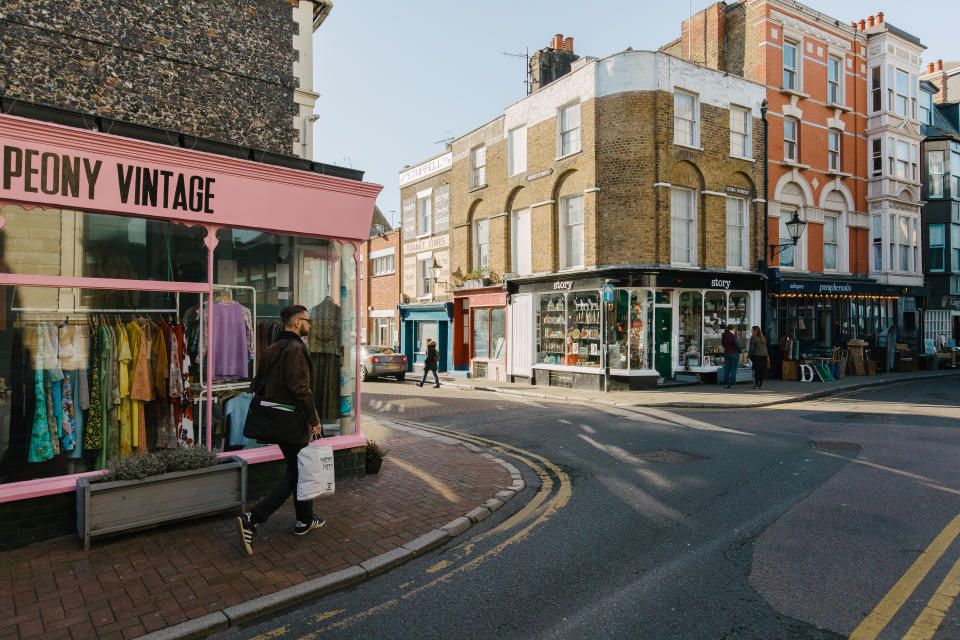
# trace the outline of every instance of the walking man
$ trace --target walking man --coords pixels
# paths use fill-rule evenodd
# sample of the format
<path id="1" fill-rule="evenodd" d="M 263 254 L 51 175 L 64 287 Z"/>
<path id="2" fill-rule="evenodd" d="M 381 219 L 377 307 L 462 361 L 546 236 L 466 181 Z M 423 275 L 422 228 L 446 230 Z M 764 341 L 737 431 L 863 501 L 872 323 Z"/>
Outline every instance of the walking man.
<path id="1" fill-rule="evenodd" d="M 437 370 L 439 358 L 436 343 L 433 339 L 427 339 L 427 351 L 424 366 L 422 380 L 418 383 L 418 387 L 422 387 L 426 380 L 428 371 L 432 371 L 435 381 L 434 389 L 440 386 Z"/>
<path id="2" fill-rule="evenodd" d="M 260 360 L 258 373 L 251 384 L 251 391 L 255 392 L 263 375 L 267 375 L 264 395 L 273 401 L 292 405 L 305 414 L 313 434 L 321 435 L 321 423 L 315 406 L 310 384 L 311 367 L 308 352 L 301 338 L 310 334 L 310 320 L 308 310 L 300 305 L 290 305 L 280 311 L 283 328 L 276 341 L 266 348 Z M 252 555 L 252 541 L 259 525 L 267 520 L 286 500 L 296 489 L 298 478 L 298 454 L 309 442 L 297 444 L 279 444 L 286 466 L 285 476 L 251 511 L 243 514 L 236 519 L 242 542 L 247 553 Z M 312 500 L 304 501 L 295 500 L 296 523 L 294 533 L 301 536 L 324 525 L 325 520 L 314 514 Z"/>
<path id="3" fill-rule="evenodd" d="M 741 349 L 736 335 L 734 332 L 734 325 L 729 324 L 721 337 L 721 342 L 724 352 L 724 367 L 722 371 L 722 380 L 726 388 L 732 389 L 735 387 Z"/>

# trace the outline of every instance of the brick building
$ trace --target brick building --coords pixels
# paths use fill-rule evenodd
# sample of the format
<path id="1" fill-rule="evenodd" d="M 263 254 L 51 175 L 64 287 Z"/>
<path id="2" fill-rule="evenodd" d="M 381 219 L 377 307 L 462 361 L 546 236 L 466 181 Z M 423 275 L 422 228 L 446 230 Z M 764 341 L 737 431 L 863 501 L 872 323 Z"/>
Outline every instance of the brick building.
<path id="1" fill-rule="evenodd" d="M 920 45 L 914 37 L 884 23 L 881 15 L 848 25 L 791 0 L 745 0 L 733 3 L 715 3 L 682 23 L 681 37 L 665 46 L 664 51 L 764 84 L 769 111 L 768 243 L 790 243 L 786 222 L 795 212 L 807 226 L 797 245 L 769 257 L 771 298 L 770 337 L 775 343 L 789 336 L 799 339 L 802 350 L 845 343 L 849 338 L 863 338 L 875 344 L 886 327 L 903 320 L 901 312 L 925 292 L 920 286 L 918 178 L 914 172 L 919 141 L 915 108 Z M 874 246 L 886 247 L 881 263 L 874 263 Z M 867 167 L 877 160 L 881 173 L 868 175 Z M 895 244 L 894 262 L 889 261 L 889 248 Z"/>
<path id="2" fill-rule="evenodd" d="M 361 339 L 365 344 L 389 347 L 399 346 L 399 315 L 397 309 L 400 302 L 400 229 L 381 228 L 374 232 L 363 248 L 363 266 L 361 278 L 360 297 L 362 314 L 362 332 Z"/>
<path id="3" fill-rule="evenodd" d="M 684 371 L 712 373 L 716 368 L 721 324 L 735 323 L 744 337 L 761 318 L 761 278 L 757 268 L 764 246 L 758 191 L 762 186 L 764 142 L 759 110 L 765 91 L 760 85 L 661 53 L 628 50 L 602 59 L 582 58 L 572 61 L 569 71 L 506 108 L 503 114 L 452 142 L 450 267 L 454 289 L 454 365 L 478 375 L 566 386 L 604 388 L 604 367 L 609 366 L 612 387 L 642 386 Z M 541 65 L 540 55 L 573 54 L 572 40 L 558 36 L 550 47 L 534 55 L 530 65 Z"/>
<path id="4" fill-rule="evenodd" d="M 401 191 L 400 267 L 401 271 L 400 338 L 400 347 L 412 370 L 425 359 L 427 338 L 437 341 L 439 356 L 439 370 L 446 372 L 452 369 L 451 343 L 453 337 L 451 279 L 449 266 L 451 205 L 454 200 L 450 183 L 452 153 L 448 151 L 413 166 L 402 169 L 398 177 Z"/>

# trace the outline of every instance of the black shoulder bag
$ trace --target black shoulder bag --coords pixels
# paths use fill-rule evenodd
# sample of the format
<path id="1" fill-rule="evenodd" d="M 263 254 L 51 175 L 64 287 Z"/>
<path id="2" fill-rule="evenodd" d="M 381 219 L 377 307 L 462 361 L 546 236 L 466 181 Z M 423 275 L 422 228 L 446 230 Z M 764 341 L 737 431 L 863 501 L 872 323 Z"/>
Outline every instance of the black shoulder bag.
<path id="1" fill-rule="evenodd" d="M 243 431 L 245 437 L 271 444 L 303 444 L 309 442 L 310 430 L 305 413 L 296 406 L 271 400 L 263 395 L 265 391 L 267 378 L 280 360 L 284 351 L 292 340 L 286 340 L 268 371 L 261 371 L 253 400 L 250 405 Z"/>

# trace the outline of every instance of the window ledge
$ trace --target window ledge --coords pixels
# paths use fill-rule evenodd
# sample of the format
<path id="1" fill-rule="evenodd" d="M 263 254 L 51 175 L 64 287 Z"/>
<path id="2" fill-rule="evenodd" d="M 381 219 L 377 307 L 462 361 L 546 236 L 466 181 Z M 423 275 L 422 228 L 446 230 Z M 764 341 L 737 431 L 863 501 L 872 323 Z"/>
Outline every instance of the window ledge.
<path id="1" fill-rule="evenodd" d="M 674 147 L 679 147 L 684 149 L 688 149 L 702 152 L 703 148 L 700 146 L 687 145 L 685 144 L 674 142 Z"/>
<path id="2" fill-rule="evenodd" d="M 734 159 L 741 160 L 753 163 L 757 162 L 756 161 L 756 159 L 751 157 L 746 157 L 742 156 L 734 155 L 731 154 L 730 158 Z"/>
<path id="3" fill-rule="evenodd" d="M 827 106 L 830 108 L 839 110 L 845 112 L 852 112 L 853 108 L 844 104 L 835 103 L 830 101 Z"/>
<path id="4" fill-rule="evenodd" d="M 565 155 L 558 156 L 555 158 L 555 162 L 558 161 L 567 159 L 582 153 L 582 148 L 576 151 L 569 153 Z"/>
<path id="5" fill-rule="evenodd" d="M 472 192 L 481 190 L 487 188 L 488 185 L 485 182 L 485 184 L 474 186 L 469 188 L 468 192 Z"/>
<path id="6" fill-rule="evenodd" d="M 432 235 L 430 232 L 426 232 L 426 233 L 419 234 L 414 237 L 418 239 L 428 237 Z"/>
<path id="7" fill-rule="evenodd" d="M 798 98 L 808 99 L 811 95 L 798 90 L 785 87 L 781 87 L 780 91 L 785 94 L 800 97 Z"/>
<path id="8" fill-rule="evenodd" d="M 838 170 L 827 169 L 826 173 L 827 175 L 839 177 L 843 178 L 852 177 L 852 174 Z"/>
<path id="9" fill-rule="evenodd" d="M 811 169 L 810 165 L 802 164 L 794 160 L 784 159 L 781 164 L 799 169 Z"/>

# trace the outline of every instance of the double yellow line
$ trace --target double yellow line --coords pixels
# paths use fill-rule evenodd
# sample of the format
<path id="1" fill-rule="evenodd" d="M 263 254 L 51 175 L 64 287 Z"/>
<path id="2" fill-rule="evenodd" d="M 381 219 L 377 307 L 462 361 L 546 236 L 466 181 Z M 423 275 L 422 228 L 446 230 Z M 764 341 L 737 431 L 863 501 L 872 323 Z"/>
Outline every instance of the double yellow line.
<path id="1" fill-rule="evenodd" d="M 941 532 L 873 610 L 851 634 L 850 640 L 874 640 L 889 623 L 954 541 L 960 533 L 960 515 L 957 515 Z M 903 640 L 926 640 L 933 637 L 960 591 L 960 561 L 958 559 L 907 633 L 903 636 Z"/>

